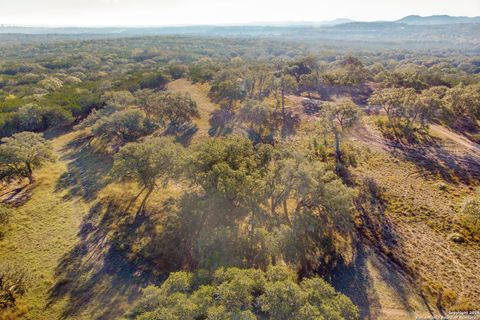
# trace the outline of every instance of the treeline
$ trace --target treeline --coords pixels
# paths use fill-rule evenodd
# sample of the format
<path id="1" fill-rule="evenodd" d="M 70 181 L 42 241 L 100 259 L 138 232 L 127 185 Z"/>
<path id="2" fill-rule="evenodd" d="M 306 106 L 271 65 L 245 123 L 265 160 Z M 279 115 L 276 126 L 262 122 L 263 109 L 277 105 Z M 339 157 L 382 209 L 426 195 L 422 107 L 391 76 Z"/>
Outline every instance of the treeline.
<path id="1" fill-rule="evenodd" d="M 434 87 L 443 86 L 450 88 L 463 84 L 467 86 L 478 82 L 480 63 L 475 57 L 444 53 L 420 54 L 414 52 L 386 50 L 382 52 L 357 51 L 354 58 L 340 49 L 326 49 L 304 44 L 298 45 L 288 42 L 248 39 L 209 39 L 201 42 L 197 40 L 168 37 L 156 37 L 52 43 L 43 45 L 31 44 L 29 50 L 36 53 L 34 57 L 20 51 L 11 51 L 7 48 L 2 48 L 4 54 L 8 57 L 0 68 L 0 132 L 4 137 L 20 131 L 42 131 L 55 126 L 75 123 L 89 114 L 91 110 L 102 108 L 106 103 L 101 97 L 108 91 L 128 90 L 132 93 L 144 89 L 163 90 L 169 81 L 186 76 L 194 82 L 211 82 L 211 98 L 228 107 L 234 102 L 248 99 L 261 100 L 273 96 L 277 106 L 283 107 L 285 95 L 293 93 L 329 99 L 328 93 L 332 91 L 369 94 L 368 88 L 411 88 L 418 92 Z M 357 103 L 366 104 L 368 96 L 358 99 Z M 286 114 L 282 108 L 282 118 Z"/>

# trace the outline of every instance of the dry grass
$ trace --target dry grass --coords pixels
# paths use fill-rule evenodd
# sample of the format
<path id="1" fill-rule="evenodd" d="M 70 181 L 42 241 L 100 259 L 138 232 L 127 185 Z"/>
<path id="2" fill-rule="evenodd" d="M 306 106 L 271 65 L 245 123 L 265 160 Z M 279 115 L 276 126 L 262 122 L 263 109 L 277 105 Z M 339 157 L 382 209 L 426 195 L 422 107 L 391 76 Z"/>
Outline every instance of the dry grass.
<path id="1" fill-rule="evenodd" d="M 437 293 L 443 291 L 442 303 L 450 308 L 461 308 L 468 305 L 480 306 L 480 276 L 476 270 L 480 270 L 480 245 L 472 241 L 462 244 L 451 241 L 449 237 L 454 231 L 461 234 L 465 231 L 458 222 L 458 213 L 464 198 L 476 191 L 476 180 L 461 176 L 464 171 L 456 171 L 449 168 L 441 161 L 420 164 L 392 149 L 383 147 L 377 142 L 368 144 L 372 151 L 369 159 L 354 171 L 357 178 L 372 177 L 380 187 L 385 202 L 384 213 L 384 223 L 391 227 L 388 242 L 395 244 L 389 246 L 376 242 L 389 254 L 420 278 L 424 287 L 431 293 L 431 303 L 434 307 Z M 440 148 L 449 154 L 452 161 L 457 161 L 470 152 L 465 147 L 450 141 L 440 140 Z M 446 181 L 446 176 L 442 170 L 446 170 L 449 177 Z M 367 141 L 363 138 L 354 137 L 363 142 Z M 441 139 L 449 138 L 437 135 Z M 441 171 L 437 166 L 444 166 Z"/>
<path id="2" fill-rule="evenodd" d="M 67 169 L 67 163 L 63 161 L 58 161 L 39 170 L 36 174 L 36 180 L 31 199 L 22 206 L 15 209 L 11 219 L 10 228 L 4 239 L 0 241 L 0 260 L 10 262 L 22 266 L 28 270 L 32 278 L 31 289 L 19 303 L 27 319 L 56 319 L 62 306 L 62 301 L 50 308 L 45 308 L 49 295 L 49 291 L 55 280 L 55 269 L 63 254 L 72 249 L 77 240 L 77 234 L 82 218 L 89 208 L 77 199 L 66 199 L 67 191 L 56 192 L 56 185 L 59 178 Z M 66 134 L 53 141 L 57 153 L 75 134 Z"/>
<path id="3" fill-rule="evenodd" d="M 194 135 L 192 139 L 192 144 L 209 136 L 210 125 L 209 120 L 212 112 L 219 109 L 219 106 L 215 104 L 209 99 L 208 94 L 210 89 L 209 84 L 205 83 L 204 84 L 196 83 L 194 84 L 185 79 L 178 79 L 168 84 L 168 91 L 175 92 L 188 93 L 197 104 L 199 109 L 200 118 L 193 121 L 197 126 L 198 130 Z"/>

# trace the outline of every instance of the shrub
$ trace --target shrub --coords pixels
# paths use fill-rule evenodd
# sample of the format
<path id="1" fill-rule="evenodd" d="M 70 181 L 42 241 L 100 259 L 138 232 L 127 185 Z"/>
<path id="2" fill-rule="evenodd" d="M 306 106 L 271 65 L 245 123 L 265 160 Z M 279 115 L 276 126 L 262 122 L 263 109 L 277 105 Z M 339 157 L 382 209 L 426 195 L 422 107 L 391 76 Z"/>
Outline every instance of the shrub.
<path id="1" fill-rule="evenodd" d="M 480 196 L 475 196 L 477 197 L 470 198 L 465 201 L 461 213 L 461 219 L 465 227 L 472 232 L 475 236 L 480 237 Z"/>
<path id="2" fill-rule="evenodd" d="M 18 266 L 7 264 L 2 264 L 0 267 L 0 310 L 15 307 L 18 298 L 23 296 L 27 292 L 28 288 L 29 279 L 26 271 Z"/>

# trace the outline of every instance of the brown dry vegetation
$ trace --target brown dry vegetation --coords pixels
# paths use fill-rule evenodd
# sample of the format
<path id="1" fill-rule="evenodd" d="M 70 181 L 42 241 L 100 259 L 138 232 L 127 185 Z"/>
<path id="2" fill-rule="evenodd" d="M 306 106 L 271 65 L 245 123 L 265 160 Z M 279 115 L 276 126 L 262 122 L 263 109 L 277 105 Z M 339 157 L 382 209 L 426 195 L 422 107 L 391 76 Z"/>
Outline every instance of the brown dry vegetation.
<path id="1" fill-rule="evenodd" d="M 361 218 L 362 230 L 373 245 L 377 246 L 412 275 L 416 276 L 419 281 L 419 290 L 436 299 L 430 299 L 430 305 L 434 306 L 439 298 L 443 306 L 455 309 L 466 309 L 480 305 L 480 277 L 476 271 L 480 269 L 480 248 L 478 243 L 468 238 L 459 222 L 458 213 L 466 196 L 474 194 L 478 184 L 478 171 L 480 159 L 474 151 L 478 146 L 457 143 L 462 138 L 442 128 L 434 127 L 433 134 L 449 132 L 440 137 L 434 146 L 430 146 L 405 149 L 400 146 L 390 144 L 377 135 L 367 122 L 366 126 L 357 130 L 351 138 L 362 143 L 369 149 L 369 158 L 354 171 L 358 179 L 371 178 L 378 184 L 381 196 L 381 205 L 377 205 L 377 210 Z M 449 238 L 454 233 L 464 234 L 466 239 L 465 243 L 456 243 Z"/>

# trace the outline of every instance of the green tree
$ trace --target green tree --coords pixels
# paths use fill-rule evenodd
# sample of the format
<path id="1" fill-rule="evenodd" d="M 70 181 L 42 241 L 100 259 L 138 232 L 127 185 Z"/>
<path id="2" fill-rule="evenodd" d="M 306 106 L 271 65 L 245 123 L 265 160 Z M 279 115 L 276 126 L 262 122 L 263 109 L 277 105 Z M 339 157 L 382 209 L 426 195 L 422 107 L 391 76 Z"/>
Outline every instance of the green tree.
<path id="1" fill-rule="evenodd" d="M 194 119 L 199 118 L 200 116 L 196 102 L 187 94 L 177 93 L 168 93 L 153 96 L 147 100 L 150 108 L 150 112 L 156 120 L 163 124 L 168 124 L 171 128 L 175 130 Z"/>
<path id="2" fill-rule="evenodd" d="M 261 103 L 256 101 L 249 100 L 244 103 L 242 107 L 238 113 L 238 119 L 241 123 L 246 124 L 249 132 L 255 142 L 267 142 L 272 141 L 274 133 L 275 127 L 272 110 L 267 106 Z"/>
<path id="3" fill-rule="evenodd" d="M 118 110 L 123 109 L 134 104 L 136 100 L 134 96 L 128 91 L 109 91 L 104 94 L 101 98 L 102 101 L 105 105 L 113 107 Z"/>
<path id="4" fill-rule="evenodd" d="M 281 251 L 285 260 L 300 267 L 303 274 L 308 274 L 321 267 L 327 270 L 337 257 L 342 257 L 344 261 L 349 261 L 351 257 L 351 249 L 348 245 L 352 235 L 353 225 L 352 213 L 354 190 L 345 186 L 332 171 L 326 170 L 325 165 L 320 162 L 306 160 L 299 168 L 297 183 L 291 197 L 294 201 L 294 208 L 292 213 L 291 234 L 284 234 L 285 240 Z M 294 247 L 294 251 L 287 247 L 292 244 Z"/>
<path id="5" fill-rule="evenodd" d="M 416 93 L 414 89 L 396 88 L 388 88 L 377 91 L 375 91 L 369 99 L 369 105 L 379 105 L 382 107 L 386 114 L 390 123 L 394 125 L 407 116 L 407 110 L 415 105 Z"/>
<path id="6" fill-rule="evenodd" d="M 137 182 L 141 189 L 135 200 L 145 191 L 147 192 L 143 199 L 137 212 L 142 212 L 145 208 L 147 201 L 155 188 L 165 188 L 171 180 L 177 177 L 180 169 L 183 153 L 183 148 L 168 138 L 164 137 L 159 138 L 151 138 L 141 142 L 125 144 L 114 157 L 114 164 L 112 170 L 112 176 L 121 181 L 132 181 Z"/>
<path id="7" fill-rule="evenodd" d="M 318 92 L 320 85 L 320 79 L 318 75 L 314 73 L 310 73 L 312 74 L 307 74 L 303 75 L 300 77 L 299 86 L 300 90 L 304 92 L 307 92 L 309 98 L 310 96 L 311 98 L 312 93 L 318 93 Z"/>
<path id="8" fill-rule="evenodd" d="M 443 100 L 449 115 L 454 119 L 458 119 L 463 124 L 467 124 L 473 127 L 477 127 L 476 120 L 480 118 L 480 86 L 476 85 L 471 85 L 467 86 L 463 84 L 460 84 L 447 91 Z"/>
<path id="9" fill-rule="evenodd" d="M 71 123 L 73 119 L 71 112 L 55 105 L 47 106 L 40 106 L 36 104 L 28 104 L 18 109 L 13 120 L 13 126 L 19 131 L 39 131 L 65 124 Z"/>
<path id="10" fill-rule="evenodd" d="M 34 180 L 33 175 L 34 170 L 43 166 L 47 162 L 52 162 L 55 158 L 51 145 L 39 134 L 30 132 L 22 132 L 13 135 L 13 137 L 3 138 L 0 147 L 0 156 L 1 178 L 8 180 L 26 177 L 31 184 Z"/>
<path id="11" fill-rule="evenodd" d="M 282 115 L 284 124 L 285 124 L 286 120 L 285 101 L 285 96 L 289 94 L 290 94 L 296 90 L 298 86 L 297 82 L 295 78 L 289 75 L 283 75 L 277 80 L 278 82 L 277 87 L 280 94 Z"/>
<path id="12" fill-rule="evenodd" d="M 335 151 L 337 162 L 342 164 L 342 155 L 340 146 L 341 138 L 345 131 L 353 127 L 359 121 L 361 113 L 359 108 L 352 100 L 341 100 L 334 103 L 325 103 L 323 107 L 323 118 L 325 125 L 333 134 L 335 142 Z"/>
<path id="13" fill-rule="evenodd" d="M 241 101 L 246 97 L 247 93 L 246 88 L 244 87 L 242 79 L 237 78 L 233 75 L 226 75 L 225 77 L 221 77 L 215 81 L 213 83 L 210 90 L 210 95 L 215 101 L 220 102 L 224 102 L 231 106 L 237 101 Z"/>
<path id="14" fill-rule="evenodd" d="M 199 273 L 194 274 L 182 272 L 171 273 L 167 281 L 159 287 L 150 286 L 144 289 L 141 297 L 131 311 L 127 313 L 127 319 L 159 319 L 186 320 L 190 319 L 227 320 L 235 319 L 244 320 L 269 319 L 274 320 L 288 320 L 292 319 L 309 320 L 337 319 L 354 320 L 359 319 L 358 310 L 348 298 L 334 290 L 333 287 L 319 277 L 305 278 L 302 282 L 298 282 L 292 270 L 286 267 L 274 267 L 273 272 L 270 267 L 266 272 L 254 269 L 223 268 L 216 270 L 211 278 L 206 284 L 196 285 L 194 280 Z M 170 278 L 174 278 L 176 283 L 180 279 L 190 279 L 194 281 L 182 282 L 181 290 L 168 290 L 171 286 Z M 274 272 L 274 277 L 268 276 Z"/>
<path id="15" fill-rule="evenodd" d="M 265 292 L 259 299 L 262 311 L 267 312 L 272 320 L 284 320 L 295 319 L 298 311 L 305 302 L 304 294 L 297 283 L 290 281 L 277 281 L 266 284 L 265 288 Z"/>
<path id="16" fill-rule="evenodd" d="M 142 110 L 135 108 L 131 108 L 111 114 L 107 116 L 101 117 L 96 121 L 92 127 L 92 134 L 107 145 L 120 146 L 128 142 L 131 142 L 150 133 L 155 129 L 155 125 L 148 119 Z"/>
<path id="17" fill-rule="evenodd" d="M 363 83 L 367 79 L 368 75 L 368 71 L 363 64 L 358 58 L 352 56 L 348 56 L 342 61 L 341 66 L 345 71 L 345 75 L 343 81 L 342 79 L 342 84 L 351 85 L 357 85 Z"/>

